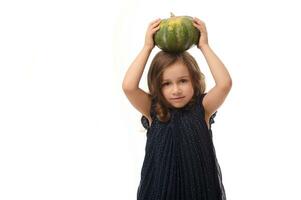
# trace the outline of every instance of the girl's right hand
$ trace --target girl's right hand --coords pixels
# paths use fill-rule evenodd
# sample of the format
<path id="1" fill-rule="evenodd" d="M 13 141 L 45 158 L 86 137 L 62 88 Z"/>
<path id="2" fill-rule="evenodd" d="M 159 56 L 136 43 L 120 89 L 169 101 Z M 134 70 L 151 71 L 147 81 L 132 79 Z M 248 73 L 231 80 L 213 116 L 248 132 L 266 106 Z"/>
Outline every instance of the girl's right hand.
<path id="1" fill-rule="evenodd" d="M 145 38 L 145 42 L 144 47 L 150 50 L 152 50 L 154 47 L 154 41 L 153 37 L 156 31 L 158 31 L 160 27 L 159 24 L 160 26 L 161 19 L 159 18 L 155 20 L 150 23 L 147 30 Z"/>

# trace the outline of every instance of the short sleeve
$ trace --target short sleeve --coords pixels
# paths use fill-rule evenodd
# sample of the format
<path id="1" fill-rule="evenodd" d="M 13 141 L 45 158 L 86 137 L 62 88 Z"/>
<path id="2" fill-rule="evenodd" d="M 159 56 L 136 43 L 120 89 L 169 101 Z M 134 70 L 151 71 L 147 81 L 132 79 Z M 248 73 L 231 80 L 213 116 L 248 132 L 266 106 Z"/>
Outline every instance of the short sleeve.
<path id="1" fill-rule="evenodd" d="M 210 127 L 211 129 L 211 124 L 215 123 L 214 119 L 217 113 L 217 111 L 215 111 L 212 115 L 209 120 Z"/>
<path id="2" fill-rule="evenodd" d="M 156 114 L 155 109 L 155 99 L 152 99 L 151 104 L 150 115 L 152 119 L 153 122 L 155 119 Z M 146 116 L 142 115 L 141 119 L 141 123 L 146 130 L 150 128 L 148 127 L 150 127 L 148 118 Z"/>

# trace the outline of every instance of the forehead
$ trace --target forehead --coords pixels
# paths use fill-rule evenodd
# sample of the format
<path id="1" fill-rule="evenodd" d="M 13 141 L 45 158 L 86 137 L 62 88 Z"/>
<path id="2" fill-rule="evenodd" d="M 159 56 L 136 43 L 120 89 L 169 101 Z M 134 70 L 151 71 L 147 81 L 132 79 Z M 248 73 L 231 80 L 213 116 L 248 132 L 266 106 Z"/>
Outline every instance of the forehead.
<path id="1" fill-rule="evenodd" d="M 188 76 L 189 78 L 189 72 L 187 68 L 184 64 L 180 62 L 176 62 L 165 69 L 163 73 L 163 80 L 175 80 L 179 78 L 184 76 Z"/>

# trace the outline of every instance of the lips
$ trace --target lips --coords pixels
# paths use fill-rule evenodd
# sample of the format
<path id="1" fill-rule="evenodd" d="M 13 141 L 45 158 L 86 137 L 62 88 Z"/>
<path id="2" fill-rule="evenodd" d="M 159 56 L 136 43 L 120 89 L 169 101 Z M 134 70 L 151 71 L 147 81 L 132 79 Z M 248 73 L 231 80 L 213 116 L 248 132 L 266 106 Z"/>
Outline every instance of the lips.
<path id="1" fill-rule="evenodd" d="M 180 97 L 176 98 L 172 98 L 172 100 L 178 100 L 183 98 L 185 97 Z"/>

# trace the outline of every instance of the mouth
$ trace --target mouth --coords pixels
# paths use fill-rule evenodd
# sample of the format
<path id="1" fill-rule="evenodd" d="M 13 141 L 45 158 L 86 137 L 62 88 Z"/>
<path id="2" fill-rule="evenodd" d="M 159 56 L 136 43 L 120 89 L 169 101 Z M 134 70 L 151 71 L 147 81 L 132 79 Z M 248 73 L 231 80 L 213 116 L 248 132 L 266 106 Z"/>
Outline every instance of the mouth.
<path id="1" fill-rule="evenodd" d="M 170 99 L 172 100 L 179 100 L 185 98 L 183 97 L 179 97 L 175 98 Z"/>

